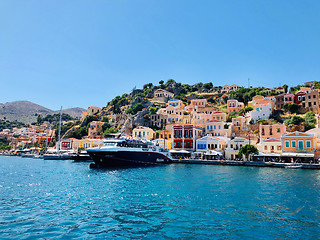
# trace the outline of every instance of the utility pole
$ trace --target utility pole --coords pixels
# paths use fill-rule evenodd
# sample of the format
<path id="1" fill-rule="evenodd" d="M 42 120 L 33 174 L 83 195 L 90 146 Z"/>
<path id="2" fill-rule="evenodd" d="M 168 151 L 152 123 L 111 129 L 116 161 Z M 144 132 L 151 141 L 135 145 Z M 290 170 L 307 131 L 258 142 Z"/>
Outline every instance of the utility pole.
<path id="1" fill-rule="evenodd" d="M 248 88 L 250 88 L 250 78 L 248 78 Z"/>

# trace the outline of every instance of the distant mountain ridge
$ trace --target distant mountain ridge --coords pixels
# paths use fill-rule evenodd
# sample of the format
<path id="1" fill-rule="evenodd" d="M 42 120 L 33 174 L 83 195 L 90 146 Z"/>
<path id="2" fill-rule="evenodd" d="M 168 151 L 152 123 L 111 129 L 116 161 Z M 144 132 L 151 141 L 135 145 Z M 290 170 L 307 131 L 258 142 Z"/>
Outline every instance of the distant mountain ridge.
<path id="1" fill-rule="evenodd" d="M 27 123 L 31 123 L 36 121 L 38 115 L 44 116 L 48 115 L 52 115 L 61 112 L 59 111 L 54 111 L 37 104 L 27 101 L 12 101 L 14 102 L 3 103 L 5 104 L 0 104 L 0 119 L 8 120 L 10 121 L 14 121 L 16 120 L 20 122 Z M 82 113 L 85 109 L 77 107 L 75 108 L 71 108 L 62 110 L 62 113 L 64 113 L 68 114 L 73 117 L 80 118 Z"/>

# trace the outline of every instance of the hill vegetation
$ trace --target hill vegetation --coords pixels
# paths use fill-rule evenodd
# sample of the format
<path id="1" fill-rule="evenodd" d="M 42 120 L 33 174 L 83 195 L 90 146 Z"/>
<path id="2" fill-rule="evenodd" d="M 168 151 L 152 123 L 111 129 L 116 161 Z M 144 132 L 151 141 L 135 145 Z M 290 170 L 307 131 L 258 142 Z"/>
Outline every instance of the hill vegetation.
<path id="1" fill-rule="evenodd" d="M 0 120 L 0 131 L 4 130 L 5 129 L 9 129 L 11 130 L 16 127 L 17 128 L 25 127 L 27 125 L 25 124 L 17 121 L 13 121 L 11 122 L 7 120 Z"/>
<path id="2" fill-rule="evenodd" d="M 90 122 L 95 121 L 104 121 L 103 129 L 98 132 L 104 136 L 119 131 L 122 125 L 116 122 L 110 122 L 110 117 L 114 114 L 120 114 L 129 116 L 132 120 L 132 127 L 143 125 L 148 126 L 158 131 L 157 127 L 150 126 L 150 115 L 156 113 L 163 105 L 153 101 L 154 92 L 159 89 L 163 89 L 174 94 L 174 98 L 182 101 L 185 105 L 189 104 L 192 99 L 207 99 L 208 105 L 216 107 L 221 111 L 226 111 L 226 104 L 228 99 L 235 99 L 247 105 L 252 98 L 257 95 L 267 96 L 267 93 L 264 91 L 265 87 L 252 87 L 248 88 L 242 87 L 239 90 L 228 93 L 221 94 L 222 86 L 214 86 L 211 82 L 205 83 L 198 83 L 191 85 L 178 83 L 172 78 L 165 82 L 162 79 L 157 86 L 152 83 L 145 83 L 142 89 L 135 89 L 130 93 L 125 93 L 115 97 L 104 107 L 100 113 L 86 118 L 79 127 L 68 133 L 65 137 L 73 137 L 79 139 L 87 135 Z M 290 131 L 296 130 L 305 131 L 314 127 L 316 122 L 315 116 L 310 113 L 305 114 L 299 105 L 293 104 L 286 104 L 283 110 L 275 110 L 269 119 L 260 119 L 258 123 L 266 124 L 285 123 Z M 229 123 L 233 117 L 240 116 L 245 116 L 245 114 L 253 110 L 252 108 L 247 106 L 239 111 L 229 115 L 228 119 Z M 291 87 L 290 90 L 295 91 L 301 87 L 306 85 L 297 86 Z M 282 86 L 286 91 L 290 87 L 285 84 Z M 317 88 L 320 88 L 320 82 L 315 82 Z M 276 93 L 272 93 L 269 95 L 276 95 Z"/>
<path id="3" fill-rule="evenodd" d="M 37 120 L 38 115 L 41 115 L 43 117 L 50 115 L 58 114 L 60 112 L 58 111 L 54 111 L 34 103 L 27 101 L 15 101 L 13 102 L 9 102 L 4 104 L 0 104 L 0 119 L 5 120 L 22 122 L 28 124 L 38 121 Z M 71 109 L 66 109 L 62 111 L 62 112 L 71 116 L 74 118 L 80 118 L 82 113 L 86 109 L 78 108 L 69 108 Z"/>

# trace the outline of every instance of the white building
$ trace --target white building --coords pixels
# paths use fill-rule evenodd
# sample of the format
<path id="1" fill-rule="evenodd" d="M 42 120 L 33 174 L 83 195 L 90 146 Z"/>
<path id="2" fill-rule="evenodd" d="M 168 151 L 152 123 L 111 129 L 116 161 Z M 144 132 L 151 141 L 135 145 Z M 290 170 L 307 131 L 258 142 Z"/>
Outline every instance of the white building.
<path id="1" fill-rule="evenodd" d="M 196 140 L 196 151 L 207 151 L 211 150 L 220 151 L 222 150 L 224 146 L 224 142 L 221 139 L 214 137 L 208 135 L 208 136 L 203 137 Z"/>
<path id="2" fill-rule="evenodd" d="M 256 104 L 254 110 L 249 112 L 248 115 L 255 124 L 259 119 L 268 119 L 272 113 L 272 107 L 270 103 L 264 105 Z"/>
<path id="3" fill-rule="evenodd" d="M 227 143 L 227 147 L 225 150 L 225 158 L 229 160 L 233 160 L 239 158 L 238 154 L 239 152 L 240 147 L 244 146 L 245 145 L 249 144 L 249 140 L 245 138 L 241 137 L 237 137 L 232 140 L 231 140 Z"/>

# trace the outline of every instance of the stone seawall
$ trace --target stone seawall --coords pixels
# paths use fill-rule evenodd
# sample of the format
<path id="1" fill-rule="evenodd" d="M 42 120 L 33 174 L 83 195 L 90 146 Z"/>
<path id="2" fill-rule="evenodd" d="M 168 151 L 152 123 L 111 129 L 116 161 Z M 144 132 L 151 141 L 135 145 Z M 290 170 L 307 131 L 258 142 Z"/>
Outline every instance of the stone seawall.
<path id="1" fill-rule="evenodd" d="M 266 162 L 262 162 L 242 161 L 222 160 L 203 160 L 189 159 L 191 160 L 183 159 L 173 159 L 173 163 L 195 164 L 219 165 L 241 166 L 262 167 L 288 168 L 294 166 L 301 166 L 302 169 L 320 169 L 320 164 L 294 164 L 286 163 Z"/>

